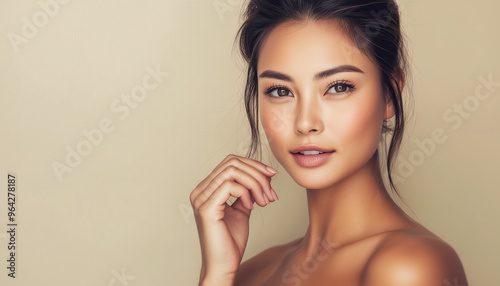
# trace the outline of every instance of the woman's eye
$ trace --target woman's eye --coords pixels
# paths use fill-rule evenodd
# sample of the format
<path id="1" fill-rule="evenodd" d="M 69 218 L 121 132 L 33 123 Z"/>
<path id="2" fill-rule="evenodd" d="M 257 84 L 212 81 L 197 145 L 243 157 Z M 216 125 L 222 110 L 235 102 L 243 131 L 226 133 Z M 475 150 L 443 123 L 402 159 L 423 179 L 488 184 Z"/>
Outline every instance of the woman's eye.
<path id="1" fill-rule="evenodd" d="M 333 94 L 337 96 L 341 96 L 345 95 L 350 92 L 354 89 L 354 85 L 353 85 L 349 83 L 339 82 L 331 86 L 327 93 Z M 292 92 L 287 88 L 285 87 L 278 87 L 280 86 L 268 89 L 269 91 L 266 92 L 267 95 L 271 97 L 280 98 L 289 96 L 293 96 Z"/>
<path id="2" fill-rule="evenodd" d="M 269 94 L 274 97 L 282 97 L 289 96 L 291 94 L 289 90 L 285 88 L 281 88 L 279 87 L 272 90 L 267 94 Z"/>
<path id="3" fill-rule="evenodd" d="M 327 91 L 330 93 L 336 93 L 334 94 L 349 92 L 353 87 L 352 85 L 343 83 L 338 83 L 334 85 Z"/>

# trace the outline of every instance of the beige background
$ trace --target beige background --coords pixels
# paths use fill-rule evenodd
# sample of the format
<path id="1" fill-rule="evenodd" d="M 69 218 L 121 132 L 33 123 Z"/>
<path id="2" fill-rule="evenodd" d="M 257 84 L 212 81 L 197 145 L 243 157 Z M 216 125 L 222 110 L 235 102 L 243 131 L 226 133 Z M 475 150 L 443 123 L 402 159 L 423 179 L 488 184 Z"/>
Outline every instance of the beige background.
<path id="1" fill-rule="evenodd" d="M 45 8 L 53 15 L 48 16 L 38 1 L 11 1 L 0 2 L 0 121 L 0 183 L 0 285 L 196 285 L 200 266 L 200 254 L 197 233 L 188 198 L 192 189 L 229 153 L 244 155 L 249 137 L 242 99 L 244 68 L 233 40 L 240 22 L 242 0 L 166 1 L 68 1 Z M 404 24 L 410 43 L 414 81 L 414 119 L 399 158 L 400 191 L 411 207 L 417 219 L 452 245 L 462 258 L 471 285 L 497 285 L 500 263 L 499 196 L 500 144 L 499 126 L 500 86 L 493 87 L 489 99 L 473 100 L 481 77 L 500 82 L 499 2 L 490 0 L 460 1 L 400 0 Z M 274 160 L 264 160 L 282 172 L 272 181 L 280 197 L 279 202 L 252 212 L 250 241 L 244 259 L 249 258 L 267 247 L 293 239 L 303 234 L 307 225 L 307 212 L 304 192 Z M 7 278 L 7 175 L 10 171 L 17 175 L 17 279 Z M 66 164 L 67 150 L 79 147 L 88 153 L 58 180 L 52 164 Z M 435 128 L 441 128 L 446 140 L 424 155 L 415 141 L 431 140 Z M 466 104 L 471 111 L 461 117 L 461 126 L 442 117 L 457 104 Z M 102 120 L 108 123 L 101 141 L 91 145 L 81 131 L 97 129 Z M 119 100 L 132 93 L 139 99 L 133 109 Z M 165 73 L 156 80 L 149 77 L 148 67 Z M 10 42 L 14 34 L 26 39 L 16 46 Z M 225 5 L 226 10 L 217 12 L 213 4 Z M 28 22 L 37 24 L 35 31 L 26 27 Z"/>

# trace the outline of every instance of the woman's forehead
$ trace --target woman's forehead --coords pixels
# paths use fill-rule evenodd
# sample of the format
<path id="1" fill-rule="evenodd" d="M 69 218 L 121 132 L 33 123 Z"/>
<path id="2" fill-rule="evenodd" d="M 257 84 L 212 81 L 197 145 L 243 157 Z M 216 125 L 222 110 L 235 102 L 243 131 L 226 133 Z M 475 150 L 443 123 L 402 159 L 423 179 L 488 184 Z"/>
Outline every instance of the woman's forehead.
<path id="1" fill-rule="evenodd" d="M 372 62 L 358 49 L 339 27 L 336 23 L 330 20 L 322 20 L 318 21 L 290 21 L 280 24 L 271 31 L 262 44 L 257 65 L 257 70 L 259 73 L 268 69 L 277 69 L 288 70 L 289 72 L 298 71 L 302 73 L 311 72 L 315 73 L 319 70 L 324 70 L 334 66 L 347 65 L 353 65 L 365 70 L 369 73 L 376 72 L 376 68 Z"/>

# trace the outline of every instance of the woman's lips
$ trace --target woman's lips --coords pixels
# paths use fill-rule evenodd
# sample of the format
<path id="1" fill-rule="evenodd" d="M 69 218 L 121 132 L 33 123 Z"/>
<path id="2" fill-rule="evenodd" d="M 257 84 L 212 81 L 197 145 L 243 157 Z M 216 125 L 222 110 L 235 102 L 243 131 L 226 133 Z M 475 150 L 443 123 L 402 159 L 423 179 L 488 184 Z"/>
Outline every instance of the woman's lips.
<path id="1" fill-rule="evenodd" d="M 326 152 L 321 154 L 313 155 L 303 155 L 299 153 L 292 153 L 293 156 L 297 164 L 298 164 L 303 167 L 316 167 L 321 165 L 327 161 L 328 159 L 335 151 L 330 151 L 332 152 Z"/>
<path id="2" fill-rule="evenodd" d="M 310 144 L 304 144 L 300 145 L 294 149 L 289 152 L 294 153 L 298 153 L 302 151 L 314 151 L 327 152 L 331 152 L 336 151 L 332 149 L 328 149 L 318 145 L 309 143 Z"/>

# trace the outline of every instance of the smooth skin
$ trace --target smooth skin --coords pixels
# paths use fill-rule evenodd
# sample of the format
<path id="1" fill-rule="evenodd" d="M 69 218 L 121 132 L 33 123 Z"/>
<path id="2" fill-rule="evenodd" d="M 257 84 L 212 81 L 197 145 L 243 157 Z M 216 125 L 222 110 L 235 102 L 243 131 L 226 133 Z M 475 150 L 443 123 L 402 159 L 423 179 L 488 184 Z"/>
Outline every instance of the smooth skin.
<path id="1" fill-rule="evenodd" d="M 224 159 L 206 179 L 199 184 L 191 194 L 202 250 L 202 268 L 199 285 L 322 285 L 397 286 L 467 285 L 464 269 L 458 256 L 452 247 L 404 213 L 389 197 L 382 180 L 377 150 L 381 139 L 383 122 L 394 115 L 392 104 L 383 92 L 377 67 L 342 34 L 333 20 L 286 22 L 273 29 L 262 45 L 257 66 L 260 119 L 274 156 L 295 181 L 307 191 L 309 217 L 309 226 L 304 237 L 266 250 L 240 265 L 248 238 L 248 221 L 254 201 L 262 207 L 278 198 L 268 182 L 275 173 L 268 170 L 264 164 L 247 158 L 231 155 Z M 290 151 L 302 144 L 314 144 L 335 151 L 323 165 L 316 167 L 303 167 L 296 163 Z M 236 202 L 230 207 L 226 202 L 230 196 L 237 197 Z M 404 86 L 404 75 L 399 73 L 399 84 Z M 334 73 L 332 69 L 344 66 L 342 71 Z"/>

